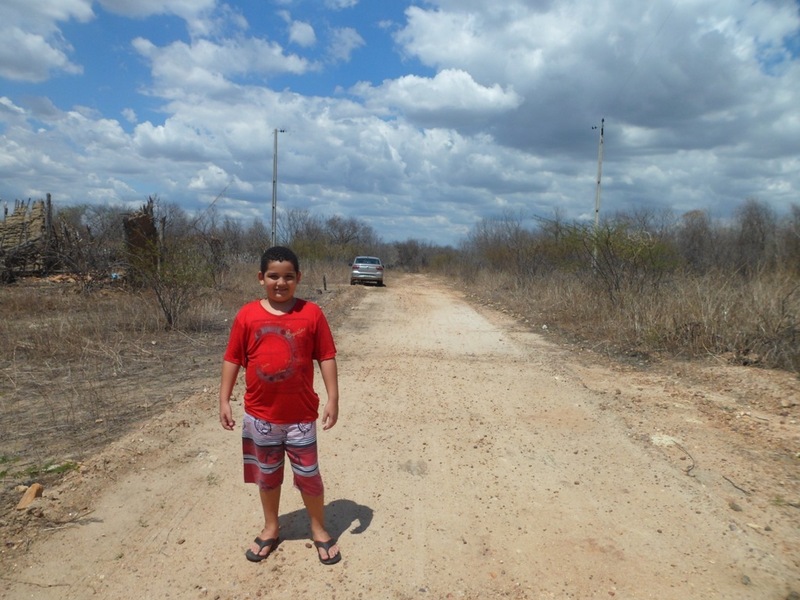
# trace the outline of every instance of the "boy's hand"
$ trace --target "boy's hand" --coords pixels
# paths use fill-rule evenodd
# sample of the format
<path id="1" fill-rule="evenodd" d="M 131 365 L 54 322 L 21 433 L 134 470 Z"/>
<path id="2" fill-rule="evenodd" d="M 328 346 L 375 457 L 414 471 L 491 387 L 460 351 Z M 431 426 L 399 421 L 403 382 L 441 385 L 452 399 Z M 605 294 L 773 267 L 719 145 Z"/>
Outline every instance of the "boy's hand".
<path id="1" fill-rule="evenodd" d="M 324 431 L 334 427 L 338 419 L 339 405 L 338 375 L 336 359 L 332 358 L 319 362 L 319 366 L 326 390 L 327 400 L 323 410 L 321 419 Z"/>
<path id="2" fill-rule="evenodd" d="M 219 395 L 219 419 L 223 428 L 227 430 L 233 430 L 235 426 L 235 422 L 232 415 L 230 398 L 235 385 L 240 366 L 239 365 L 228 361 L 223 360 L 221 380 Z"/>
<path id="3" fill-rule="evenodd" d="M 220 402 L 220 406 L 219 415 L 220 422 L 223 428 L 227 430 L 233 430 L 235 426 L 235 421 L 232 416 L 231 406 L 229 401 L 227 402 Z"/>
<path id="4" fill-rule="evenodd" d="M 321 418 L 323 427 L 323 430 L 327 430 L 333 427 L 338 422 L 338 403 L 333 403 L 329 401 L 325 404 Z"/>

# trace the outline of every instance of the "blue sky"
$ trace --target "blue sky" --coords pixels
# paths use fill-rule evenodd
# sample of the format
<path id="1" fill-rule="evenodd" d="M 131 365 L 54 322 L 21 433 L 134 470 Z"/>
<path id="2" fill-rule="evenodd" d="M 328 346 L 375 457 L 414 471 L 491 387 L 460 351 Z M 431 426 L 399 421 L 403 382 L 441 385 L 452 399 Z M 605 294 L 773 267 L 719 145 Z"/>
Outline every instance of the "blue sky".
<path id="1" fill-rule="evenodd" d="M 601 216 L 641 209 L 679 215 L 696 208 L 724 220 L 747 198 L 758 198 L 781 215 L 800 202 L 800 6 L 796 0 L 601 0 L 596 2 L 553 0 L 437 0 L 416 2 L 365 0 L 36 0 L 4 0 L 0 8 L 0 200 L 39 198 L 50 192 L 58 206 L 84 202 L 138 207 L 152 193 L 195 214 L 213 204 L 217 215 L 268 222 L 271 214 L 273 130 L 279 127 L 279 220 L 290 209 L 362 219 L 386 241 L 411 239 L 457 245 L 480 219 L 499 215 L 593 220 L 599 122 L 605 118 Z"/>

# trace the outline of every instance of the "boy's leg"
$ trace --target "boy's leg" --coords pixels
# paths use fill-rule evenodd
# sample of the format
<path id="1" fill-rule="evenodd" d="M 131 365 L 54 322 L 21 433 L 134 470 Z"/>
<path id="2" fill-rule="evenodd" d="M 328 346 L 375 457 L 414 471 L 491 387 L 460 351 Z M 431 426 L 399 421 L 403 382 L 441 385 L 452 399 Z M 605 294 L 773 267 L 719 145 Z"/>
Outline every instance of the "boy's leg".
<path id="1" fill-rule="evenodd" d="M 324 506 L 324 485 L 319 471 L 316 438 L 316 426 L 314 422 L 298 424 L 291 429 L 286 442 L 286 452 L 294 474 L 294 483 L 300 492 L 310 520 L 312 539 L 316 542 L 332 542 L 332 537 L 325 529 Z M 327 549 L 317 547 L 320 558 L 325 561 L 336 558 L 339 553 L 339 547 L 334 544 Z"/>
<path id="2" fill-rule="evenodd" d="M 314 496 L 300 492 L 307 511 L 310 521 L 311 534 L 314 541 L 326 542 L 332 539 L 325 528 L 324 509 L 324 495 L 318 495 Z M 333 545 L 329 550 L 322 548 L 317 548 L 321 558 L 326 560 L 334 557 L 339 553 L 339 549 L 337 545 Z"/>
<path id="3" fill-rule="evenodd" d="M 269 490 L 259 489 L 260 497 L 264 518 L 264 527 L 258 537 L 263 540 L 277 538 L 279 533 L 279 523 L 278 519 L 281 491 L 281 487 L 277 487 Z M 265 547 L 260 549 L 256 543 L 252 542 L 250 548 L 252 552 L 263 556 L 267 554 L 271 551 L 271 547 Z"/>

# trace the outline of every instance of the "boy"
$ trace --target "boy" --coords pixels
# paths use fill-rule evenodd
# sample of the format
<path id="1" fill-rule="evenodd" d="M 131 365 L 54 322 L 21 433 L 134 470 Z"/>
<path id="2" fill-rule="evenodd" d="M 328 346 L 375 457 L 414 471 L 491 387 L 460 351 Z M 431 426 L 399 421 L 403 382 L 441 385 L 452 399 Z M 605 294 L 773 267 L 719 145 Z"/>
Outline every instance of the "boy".
<path id="1" fill-rule="evenodd" d="M 223 362 L 219 401 L 219 416 L 222 427 L 227 430 L 234 430 L 230 399 L 240 367 L 244 367 L 246 384 L 242 438 L 245 482 L 258 484 L 264 517 L 264 527 L 246 552 L 247 559 L 256 563 L 263 560 L 280 544 L 278 515 L 284 467 L 284 455 L 288 456 L 294 476 L 294 484 L 299 489 L 310 520 L 312 538 L 321 563 L 329 565 L 339 562 L 341 557 L 338 546 L 325 529 L 323 485 L 317 462 L 316 421 L 318 416 L 319 398 L 313 388 L 314 360 L 318 361 L 327 396 L 321 419 L 324 431 L 337 423 L 339 394 L 335 344 L 327 320 L 318 305 L 294 297 L 301 278 L 298 258 L 290 249 L 278 246 L 268 249 L 262 257 L 258 279 L 267 294 L 264 299 L 251 302 L 242 307 L 234 320 Z"/>

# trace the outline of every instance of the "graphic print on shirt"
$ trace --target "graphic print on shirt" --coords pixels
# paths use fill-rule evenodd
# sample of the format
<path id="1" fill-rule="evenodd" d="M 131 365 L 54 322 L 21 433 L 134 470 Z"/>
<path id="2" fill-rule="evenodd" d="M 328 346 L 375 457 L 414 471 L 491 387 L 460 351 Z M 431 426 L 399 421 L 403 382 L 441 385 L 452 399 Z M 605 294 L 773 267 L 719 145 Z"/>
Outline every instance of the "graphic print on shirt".
<path id="1" fill-rule="evenodd" d="M 256 374 L 263 382 L 272 383 L 284 381 L 294 376 L 297 371 L 297 350 L 295 338 L 292 332 L 281 326 L 266 324 L 255 331 L 255 339 L 260 349 L 259 354 L 260 361 L 256 366 Z"/>

